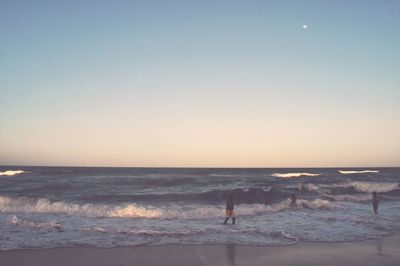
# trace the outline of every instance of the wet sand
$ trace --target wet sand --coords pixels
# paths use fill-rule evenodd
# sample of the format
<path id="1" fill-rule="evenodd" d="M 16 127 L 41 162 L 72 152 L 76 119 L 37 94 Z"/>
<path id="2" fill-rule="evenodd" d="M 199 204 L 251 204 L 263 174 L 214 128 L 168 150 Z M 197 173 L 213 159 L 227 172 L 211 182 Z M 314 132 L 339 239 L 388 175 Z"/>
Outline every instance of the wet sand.
<path id="1" fill-rule="evenodd" d="M 375 265 L 400 265 L 400 234 L 382 239 L 362 241 L 362 242 L 328 243 L 301 243 L 291 246 L 277 246 L 271 247 L 228 245 L 180 245 L 127 247 L 109 248 L 95 248 L 81 247 L 32 250 L 0 251 L 0 265 L 15 266 L 22 266 L 27 265 L 31 266 L 42 265 L 47 266 L 86 265 L 108 266 L 117 265 L 207 265 L 299 265 L 303 266 L 318 265 L 358 265 L 362 266 Z"/>

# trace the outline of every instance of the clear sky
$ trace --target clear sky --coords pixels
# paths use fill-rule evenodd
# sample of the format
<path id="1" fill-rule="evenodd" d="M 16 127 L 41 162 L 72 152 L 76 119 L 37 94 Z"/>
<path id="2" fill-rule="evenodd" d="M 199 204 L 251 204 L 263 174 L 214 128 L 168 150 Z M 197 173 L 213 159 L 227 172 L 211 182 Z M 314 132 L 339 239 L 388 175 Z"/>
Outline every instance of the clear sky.
<path id="1" fill-rule="evenodd" d="M 111 166 L 296 167 L 335 166 L 400 166 L 400 1 L 231 1 L 52 1 L 10 1 L 0 0 L 0 164 Z"/>

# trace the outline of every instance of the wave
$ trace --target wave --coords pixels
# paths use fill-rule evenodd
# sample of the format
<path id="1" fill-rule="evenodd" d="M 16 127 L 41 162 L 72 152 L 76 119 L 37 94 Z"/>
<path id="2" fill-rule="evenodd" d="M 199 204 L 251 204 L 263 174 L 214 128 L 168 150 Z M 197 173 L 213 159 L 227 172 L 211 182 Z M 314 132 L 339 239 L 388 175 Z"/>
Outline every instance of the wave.
<path id="1" fill-rule="evenodd" d="M 223 213 L 223 206 L 215 207 L 201 207 L 190 210 L 186 210 L 179 205 L 162 208 L 151 206 L 144 206 L 133 203 L 118 205 L 90 204 L 82 204 L 70 203 L 62 201 L 57 202 L 53 202 L 45 198 L 39 198 L 37 199 L 24 197 L 14 198 L 0 196 L 0 212 L 21 213 L 63 213 L 91 217 L 124 217 L 147 218 L 192 218 L 216 216 L 222 217 Z"/>
<path id="2" fill-rule="evenodd" d="M 398 183 L 386 182 L 369 182 L 363 181 L 365 182 L 359 181 L 353 181 L 355 182 L 351 182 L 351 186 L 355 188 L 355 190 L 359 191 L 360 192 L 366 192 L 368 193 L 377 192 L 379 193 L 388 192 L 400 189 L 400 185 Z"/>
<path id="3" fill-rule="evenodd" d="M 57 202 L 53 202 L 45 198 L 30 198 L 24 197 L 16 198 L 12 198 L 0 196 L 0 212 L 45 213 L 63 213 L 94 217 L 115 217 L 119 216 L 124 217 L 133 217 L 156 218 L 162 216 L 162 210 L 160 209 L 150 207 L 146 208 L 142 206 L 134 204 L 128 204 L 124 206 L 117 206 L 98 204 L 82 204 L 70 203 L 62 201 Z"/>
<path id="4" fill-rule="evenodd" d="M 287 188 L 294 188 L 301 189 L 309 191 L 315 191 L 323 193 L 331 193 L 332 189 L 339 188 L 350 188 L 354 191 L 358 192 L 369 193 L 375 192 L 379 193 L 392 192 L 390 191 L 400 190 L 400 184 L 392 182 L 380 182 L 358 181 L 350 181 L 346 182 L 339 183 L 323 184 L 315 184 L 311 183 L 292 185 Z M 351 192 L 353 191 L 348 191 Z"/>
<path id="5" fill-rule="evenodd" d="M 343 194 L 345 195 L 327 195 L 327 197 L 333 199 L 337 201 L 343 201 L 360 202 L 370 202 L 371 200 L 371 196 L 367 194 L 363 194 L 355 195 Z"/>
<path id="6" fill-rule="evenodd" d="M 290 189 L 296 188 L 294 189 L 304 190 L 312 192 L 319 192 L 323 189 L 322 188 L 323 185 L 311 183 L 300 183 L 300 184 L 285 186 L 288 188 L 292 188 Z"/>
<path id="7" fill-rule="evenodd" d="M 302 173 L 277 173 L 271 174 L 271 176 L 281 178 L 287 179 L 295 177 L 308 176 L 319 176 L 322 174 L 308 173 L 304 172 Z"/>
<path id="8" fill-rule="evenodd" d="M 10 224 L 14 226 L 26 226 L 31 227 L 37 230 L 45 228 L 46 229 L 55 229 L 59 231 L 62 231 L 63 229 L 61 225 L 57 223 L 53 222 L 32 221 L 30 220 L 21 219 L 18 217 L 14 215 L 9 221 L 9 225 Z"/>
<path id="9" fill-rule="evenodd" d="M 87 200 L 93 202 L 121 202 L 119 203 L 135 201 L 136 202 L 156 203 L 165 202 L 181 202 L 181 201 L 193 203 L 206 203 L 211 204 L 223 202 L 227 199 L 232 192 L 235 194 L 235 199 L 237 203 L 265 203 L 266 199 L 272 198 L 275 200 L 281 200 L 287 196 L 287 192 L 280 191 L 273 189 L 271 192 L 271 187 L 265 186 L 262 188 L 256 188 L 252 187 L 247 189 L 233 189 L 215 190 L 196 193 L 175 193 L 153 194 L 118 195 L 97 195 L 81 197 L 82 200 Z"/>
<path id="10" fill-rule="evenodd" d="M 208 176 L 217 177 L 232 177 L 232 174 L 217 174 L 211 173 L 209 174 L 208 175 Z"/>
<path id="11" fill-rule="evenodd" d="M 377 170 L 362 170 L 358 171 L 354 170 L 338 170 L 339 173 L 344 174 L 355 174 L 370 173 L 379 173 L 379 171 Z"/>
<path id="12" fill-rule="evenodd" d="M 207 206 L 198 206 L 190 209 L 180 206 L 175 205 L 167 208 L 158 208 L 157 216 L 148 217 L 148 218 L 189 219 L 196 219 L 219 218 L 225 214 L 225 205 Z M 262 214 L 268 212 L 279 212 L 287 209 L 291 209 L 291 200 L 289 198 L 283 201 L 269 205 L 257 203 L 255 204 L 237 204 L 235 207 L 235 214 L 241 216 L 250 216 Z M 327 200 L 318 199 L 314 200 L 298 200 L 298 208 L 321 209 L 333 209 L 341 206 Z M 108 213 L 109 217 L 132 217 L 132 213 L 131 206 L 130 205 L 112 212 Z"/>
<path id="13" fill-rule="evenodd" d="M 320 199 L 309 200 L 303 199 L 298 199 L 296 203 L 296 207 L 292 207 L 292 200 L 288 198 L 288 199 L 285 200 L 275 204 L 269 205 L 268 204 L 264 211 L 275 212 L 284 211 L 282 210 L 289 209 L 297 209 L 302 208 L 318 210 L 327 210 L 341 208 L 341 206 L 332 202 L 328 200 Z"/>
<path id="14" fill-rule="evenodd" d="M 5 170 L 7 171 L 0 172 L 0 176 L 12 176 L 24 173 L 28 173 L 26 171 L 20 170 Z"/>
<path id="15" fill-rule="evenodd" d="M 96 232 L 106 234 L 107 232 L 107 230 L 101 227 L 95 226 L 91 227 L 84 227 L 79 229 L 80 231 L 89 232 Z"/>
<path id="16" fill-rule="evenodd" d="M 176 204 L 163 207 L 157 207 L 149 205 L 146 206 L 133 203 L 129 203 L 120 205 L 86 204 L 69 203 L 64 201 L 54 202 L 44 198 L 37 199 L 24 197 L 18 198 L 13 198 L 0 196 L 0 211 L 12 213 L 62 213 L 90 217 L 122 217 L 145 218 L 187 219 L 202 219 L 224 217 L 225 205 L 192 205 L 182 206 Z M 291 199 L 286 200 L 273 204 L 268 205 L 264 204 L 237 204 L 235 209 L 236 215 L 248 216 L 268 212 L 278 212 L 290 208 Z M 328 209 L 336 207 L 334 203 L 324 200 L 319 199 L 313 200 L 303 200 L 299 199 L 299 207 L 315 209 Z"/>

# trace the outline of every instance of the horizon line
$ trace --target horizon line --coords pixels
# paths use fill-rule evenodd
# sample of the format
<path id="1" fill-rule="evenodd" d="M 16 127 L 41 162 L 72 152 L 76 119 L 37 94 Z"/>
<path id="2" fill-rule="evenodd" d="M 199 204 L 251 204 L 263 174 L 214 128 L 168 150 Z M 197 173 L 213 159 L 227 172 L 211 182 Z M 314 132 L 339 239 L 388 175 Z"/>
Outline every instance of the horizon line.
<path id="1" fill-rule="evenodd" d="M 52 167 L 59 168 L 63 167 L 78 168 L 147 168 L 170 169 L 310 169 L 308 168 L 330 169 L 343 168 L 341 169 L 360 168 L 400 168 L 400 166 L 320 166 L 316 167 L 306 166 L 300 167 L 302 166 L 274 167 L 256 167 L 234 166 L 228 166 L 224 167 L 216 166 L 209 167 L 205 166 L 91 166 L 69 165 L 11 165 L 6 165 L 0 164 L 0 167 Z"/>

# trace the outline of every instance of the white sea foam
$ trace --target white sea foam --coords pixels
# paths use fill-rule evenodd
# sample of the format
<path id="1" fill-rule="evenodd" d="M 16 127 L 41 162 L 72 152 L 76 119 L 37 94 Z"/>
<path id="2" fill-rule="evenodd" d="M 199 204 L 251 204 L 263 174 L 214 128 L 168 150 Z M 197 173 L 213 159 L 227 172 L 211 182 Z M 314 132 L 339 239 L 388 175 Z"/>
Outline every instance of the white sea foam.
<path id="1" fill-rule="evenodd" d="M 311 191 L 317 191 L 322 189 L 318 186 L 318 185 L 310 183 L 306 184 L 303 184 L 302 187 L 304 187 L 306 190 Z"/>
<path id="2" fill-rule="evenodd" d="M 91 227 L 83 227 L 79 229 L 80 231 L 91 232 L 97 232 L 105 234 L 107 233 L 107 230 L 101 227 L 95 226 Z"/>
<path id="3" fill-rule="evenodd" d="M 358 171 L 354 170 L 338 170 L 339 173 L 344 174 L 355 174 L 370 173 L 379 173 L 379 171 L 377 170 L 362 170 Z"/>
<path id="4" fill-rule="evenodd" d="M 313 173 L 309 173 L 304 172 L 300 173 L 275 173 L 270 176 L 281 178 L 287 179 L 295 177 L 308 176 L 319 176 L 322 174 Z"/>
<path id="5" fill-rule="evenodd" d="M 62 230 L 62 226 L 59 224 L 55 222 L 50 222 L 34 221 L 22 219 L 14 215 L 14 217 L 13 215 L 9 221 L 9 224 L 16 226 L 26 226 L 31 227 L 35 229 L 43 229 L 41 228 L 49 229 L 53 229 Z"/>
<path id="6" fill-rule="evenodd" d="M 298 237 L 296 237 L 288 233 L 283 230 L 281 230 L 277 232 L 272 232 L 269 234 L 273 237 L 282 237 L 288 239 L 294 240 L 296 244 L 299 240 Z"/>
<path id="7" fill-rule="evenodd" d="M 93 214 L 90 216 L 95 216 L 98 210 L 97 211 L 92 208 L 92 204 L 79 205 L 77 204 L 62 202 L 51 202 L 50 200 L 43 198 L 36 199 L 23 197 L 17 198 L 12 198 L 0 196 L 0 210 L 3 212 L 13 212 L 36 213 L 66 213 L 75 214 L 84 213 Z"/>
<path id="8" fill-rule="evenodd" d="M 36 199 L 23 197 L 19 198 L 12 198 L 0 196 L 0 212 L 23 213 L 65 213 L 73 215 L 78 215 L 92 217 L 125 217 L 148 218 L 197 218 L 220 217 L 223 213 L 223 207 L 200 207 L 188 210 L 183 209 L 181 206 L 175 205 L 163 208 L 159 208 L 152 206 L 144 206 L 134 203 L 118 205 L 88 204 L 82 204 L 70 203 L 62 201 L 58 202 L 53 202 L 47 199 L 43 198 Z"/>
<path id="9" fill-rule="evenodd" d="M 28 173 L 26 171 L 20 170 L 9 170 L 1 172 L 0 171 L 0 176 L 12 176 L 24 173 Z"/>
<path id="10" fill-rule="evenodd" d="M 332 202 L 328 200 L 319 199 L 311 200 L 307 200 L 299 199 L 298 201 L 297 199 L 297 204 L 302 207 L 312 209 L 324 209 L 328 210 L 337 208 L 341 208 L 341 206 Z"/>
<path id="11" fill-rule="evenodd" d="M 353 181 L 355 182 L 351 182 L 351 186 L 353 186 L 357 191 L 370 193 L 372 192 L 376 192 L 380 193 L 384 192 L 388 192 L 400 189 L 399 185 L 398 183 L 386 182 L 369 182 Z"/>
<path id="12" fill-rule="evenodd" d="M 304 189 L 310 191 L 315 191 L 323 193 L 328 193 L 329 189 L 336 188 L 353 188 L 359 192 L 369 193 L 374 192 L 382 193 L 391 191 L 400 190 L 400 186 L 399 183 L 389 182 L 380 182 L 358 181 L 350 181 L 346 182 L 327 184 L 314 184 L 310 183 L 293 185 L 287 188 L 293 188 Z"/>
<path id="13" fill-rule="evenodd" d="M 330 198 L 333 198 L 338 201 L 343 201 L 360 202 L 364 202 L 371 201 L 371 196 L 368 194 L 361 194 L 353 195 L 345 194 L 343 195 L 329 195 Z"/>
<path id="14" fill-rule="evenodd" d="M 351 181 L 347 182 L 330 184 L 320 185 L 320 187 L 324 187 L 335 188 L 335 187 L 348 188 L 353 187 L 356 191 L 360 192 L 369 193 L 376 192 L 381 193 L 393 191 L 398 190 L 400 189 L 400 187 L 398 183 L 390 182 L 379 182 L 359 181 Z"/>
<path id="15" fill-rule="evenodd" d="M 105 210 L 105 212 L 100 212 L 98 216 L 113 217 L 129 217 L 146 218 L 150 218 L 169 217 L 168 213 L 164 213 L 166 211 L 159 208 L 155 208 L 150 206 L 146 207 L 148 208 L 134 204 L 128 204 L 125 206 L 120 207 L 120 206 L 112 208 L 108 210 Z M 93 206 L 93 208 L 97 208 L 97 206 Z M 169 214 L 173 215 L 172 213 Z"/>
<path id="16" fill-rule="evenodd" d="M 299 199 L 295 202 L 297 206 L 294 208 L 303 208 L 320 210 L 323 209 L 330 209 L 341 208 L 341 206 L 332 202 L 328 200 L 317 199 L 313 200 Z M 288 198 L 288 199 L 278 203 L 266 206 L 264 210 L 266 211 L 277 212 L 287 209 L 293 208 L 291 202 L 292 204 L 292 200 Z"/>

